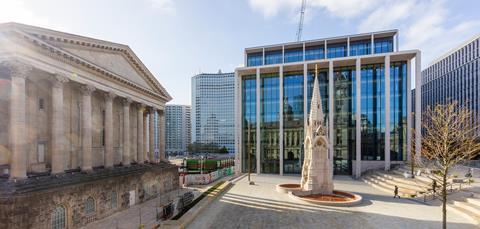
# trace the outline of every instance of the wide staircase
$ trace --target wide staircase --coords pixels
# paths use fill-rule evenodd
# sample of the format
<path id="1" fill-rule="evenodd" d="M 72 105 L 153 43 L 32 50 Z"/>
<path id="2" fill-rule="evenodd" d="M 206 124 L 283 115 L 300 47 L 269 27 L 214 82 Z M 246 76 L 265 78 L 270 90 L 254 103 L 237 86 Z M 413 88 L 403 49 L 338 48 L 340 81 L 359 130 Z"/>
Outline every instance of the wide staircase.
<path id="1" fill-rule="evenodd" d="M 447 199 L 447 211 L 452 211 L 464 217 L 472 222 L 480 225 L 480 190 L 468 189 L 449 195 Z"/>
<path id="2" fill-rule="evenodd" d="M 417 176 L 413 179 L 404 178 L 403 173 L 409 170 L 405 167 L 402 166 L 390 171 L 374 170 L 369 172 L 362 176 L 362 180 L 366 183 L 380 190 L 393 194 L 395 185 L 399 187 L 399 195 L 402 197 L 419 197 L 427 193 L 431 189 L 432 179 L 426 176 Z"/>
<path id="3" fill-rule="evenodd" d="M 393 197 L 394 187 L 396 184 L 399 189 L 399 195 L 408 198 L 414 198 L 419 201 L 431 202 L 438 204 L 440 203 L 440 177 L 433 174 L 426 174 L 424 173 L 419 176 L 418 175 L 413 179 L 404 177 L 404 173 L 410 171 L 408 166 L 400 166 L 389 171 L 377 170 L 369 171 L 362 176 L 362 180 L 375 188 L 391 194 Z M 449 183 L 447 187 L 449 195 L 448 193 L 447 211 L 453 211 L 476 224 L 480 225 L 480 186 L 473 185 L 471 186 L 464 184 L 462 185 Z M 435 196 L 432 190 L 432 185 L 433 179 L 437 179 L 437 192 Z"/>

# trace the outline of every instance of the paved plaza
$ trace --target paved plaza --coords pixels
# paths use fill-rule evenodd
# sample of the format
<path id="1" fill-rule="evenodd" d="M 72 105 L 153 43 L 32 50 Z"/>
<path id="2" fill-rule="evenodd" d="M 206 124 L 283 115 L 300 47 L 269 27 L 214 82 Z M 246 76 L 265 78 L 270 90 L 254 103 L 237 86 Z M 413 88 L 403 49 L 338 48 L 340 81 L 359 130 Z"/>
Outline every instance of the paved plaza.
<path id="1" fill-rule="evenodd" d="M 336 176 L 334 180 L 335 189 L 353 192 L 363 196 L 363 201 L 361 205 L 353 207 L 340 207 L 318 206 L 290 199 L 286 194 L 277 193 L 274 186 L 279 183 L 296 183 L 300 182 L 300 177 L 268 175 L 253 175 L 252 179 L 257 183 L 253 186 L 248 185 L 247 177 L 244 177 L 217 199 L 201 213 L 197 217 L 187 228 L 317 228 L 417 228 L 421 229 L 430 228 L 441 228 L 441 207 L 429 205 L 409 199 L 393 199 L 391 195 L 375 189 L 364 183 L 345 176 Z M 473 223 L 452 212 L 448 212 L 448 228 L 477 228 Z"/>

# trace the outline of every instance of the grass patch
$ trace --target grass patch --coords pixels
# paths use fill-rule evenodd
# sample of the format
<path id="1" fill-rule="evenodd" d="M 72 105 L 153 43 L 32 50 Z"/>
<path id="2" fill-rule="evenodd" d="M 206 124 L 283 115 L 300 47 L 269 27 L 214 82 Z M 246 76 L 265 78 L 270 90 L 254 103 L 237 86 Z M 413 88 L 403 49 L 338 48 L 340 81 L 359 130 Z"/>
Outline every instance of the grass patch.
<path id="1" fill-rule="evenodd" d="M 203 193 L 197 198 L 189 204 L 182 209 L 183 210 L 171 219 L 173 220 L 177 220 L 180 218 L 194 206 L 205 197 L 207 196 L 214 191 L 223 184 L 226 182 L 224 181 L 220 181 L 220 182 L 216 184 Z"/>

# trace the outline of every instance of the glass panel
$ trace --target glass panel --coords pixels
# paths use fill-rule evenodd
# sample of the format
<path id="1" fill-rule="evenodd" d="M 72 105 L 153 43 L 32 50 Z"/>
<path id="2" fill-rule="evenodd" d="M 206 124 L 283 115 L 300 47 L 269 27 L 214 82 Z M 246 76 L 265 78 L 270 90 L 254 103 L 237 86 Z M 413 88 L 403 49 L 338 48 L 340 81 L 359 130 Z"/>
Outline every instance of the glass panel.
<path id="1" fill-rule="evenodd" d="M 334 147 L 334 153 L 333 157 L 334 163 L 334 174 L 340 174 L 351 175 L 351 161 L 355 151 L 355 95 L 354 91 L 355 85 L 355 67 L 345 67 L 343 68 L 334 68 L 334 89 L 335 93 L 334 100 L 334 139 L 332 140 Z"/>
<path id="2" fill-rule="evenodd" d="M 265 63 L 266 65 L 271 64 L 275 64 L 282 63 L 282 52 L 281 50 L 279 51 L 274 51 L 266 52 L 265 55 Z"/>
<path id="3" fill-rule="evenodd" d="M 392 52 L 393 50 L 393 38 L 384 38 L 380 39 L 375 39 L 374 43 L 375 53 L 381 53 Z"/>
<path id="4" fill-rule="evenodd" d="M 112 209 L 117 208 L 117 198 L 118 200 L 117 194 L 114 190 L 112 193 L 111 191 L 111 207 Z"/>
<path id="5" fill-rule="evenodd" d="M 263 54 L 261 53 L 250 53 L 252 54 L 247 54 L 247 66 L 258 66 L 263 65 Z"/>
<path id="6" fill-rule="evenodd" d="M 261 173 L 279 173 L 279 101 L 279 80 L 277 72 L 272 74 L 262 74 L 261 79 L 261 147 L 260 151 L 261 163 Z"/>
<path id="7" fill-rule="evenodd" d="M 289 49 L 285 50 L 285 57 L 284 62 L 294 62 L 303 61 L 303 48 L 300 48 L 296 49 Z"/>
<path id="8" fill-rule="evenodd" d="M 89 197 L 85 202 L 85 213 L 87 214 L 91 214 L 95 212 L 95 202 L 93 198 L 91 197 Z"/>
<path id="9" fill-rule="evenodd" d="M 284 74 L 283 87 L 283 92 L 284 96 L 283 100 L 284 138 L 283 147 L 284 145 L 284 174 L 300 174 L 302 165 L 303 155 L 303 144 L 304 132 L 303 101 L 304 97 L 303 88 L 303 72 L 291 72 Z"/>
<path id="10" fill-rule="evenodd" d="M 315 46 L 313 47 L 306 47 L 305 52 L 305 60 L 310 60 L 323 59 L 325 58 L 324 47 L 322 46 Z"/>
<path id="11" fill-rule="evenodd" d="M 347 53 L 347 49 L 346 44 L 336 44 L 334 45 L 330 45 L 332 46 L 327 45 L 327 52 L 328 58 L 335 58 L 348 56 L 345 54 Z"/>
<path id="12" fill-rule="evenodd" d="M 385 112 L 384 106 L 385 102 L 384 92 L 385 94 L 384 85 L 384 64 L 376 64 L 374 65 L 366 65 L 362 66 L 361 75 L 361 136 L 362 142 L 361 144 L 362 160 L 384 160 Z"/>
<path id="13" fill-rule="evenodd" d="M 248 172 L 250 167 L 250 172 L 256 172 L 256 75 L 250 75 L 248 76 L 244 76 L 242 82 L 242 116 L 243 122 L 242 129 L 243 127 L 242 136 L 243 141 L 242 164 L 242 172 Z"/>
<path id="14" fill-rule="evenodd" d="M 350 45 L 350 56 L 366 55 L 370 54 L 371 50 L 371 42 L 369 41 L 359 41 L 357 42 L 352 42 Z"/>
<path id="15" fill-rule="evenodd" d="M 400 161 L 406 159 L 406 148 L 407 114 L 406 110 L 407 106 L 407 87 L 406 62 L 398 62 L 394 63 L 391 63 L 390 70 L 390 139 L 390 143 L 391 161 Z"/>
<path id="16" fill-rule="evenodd" d="M 59 206 L 58 208 L 57 206 L 52 214 L 52 229 L 62 229 L 66 228 L 65 212 L 65 208 L 63 206 Z"/>

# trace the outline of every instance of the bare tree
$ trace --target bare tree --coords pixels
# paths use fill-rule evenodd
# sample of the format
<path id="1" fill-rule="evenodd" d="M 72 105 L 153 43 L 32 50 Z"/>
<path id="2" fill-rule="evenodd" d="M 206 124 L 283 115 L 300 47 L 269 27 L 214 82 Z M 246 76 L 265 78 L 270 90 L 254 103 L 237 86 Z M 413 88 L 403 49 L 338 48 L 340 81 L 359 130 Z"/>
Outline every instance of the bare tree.
<path id="1" fill-rule="evenodd" d="M 432 162 L 432 164 L 438 172 L 441 178 L 440 182 L 443 218 L 443 228 L 446 229 L 446 222 L 447 186 L 447 179 L 450 168 L 463 161 L 471 159 L 477 155 L 480 151 L 480 142 L 476 139 L 474 135 L 476 128 L 472 124 L 472 113 L 468 109 L 459 107 L 457 102 L 453 102 L 445 105 L 437 105 L 434 107 L 428 107 L 422 121 L 423 130 L 421 155 Z"/>

